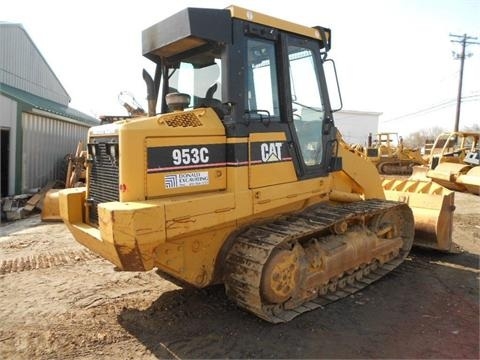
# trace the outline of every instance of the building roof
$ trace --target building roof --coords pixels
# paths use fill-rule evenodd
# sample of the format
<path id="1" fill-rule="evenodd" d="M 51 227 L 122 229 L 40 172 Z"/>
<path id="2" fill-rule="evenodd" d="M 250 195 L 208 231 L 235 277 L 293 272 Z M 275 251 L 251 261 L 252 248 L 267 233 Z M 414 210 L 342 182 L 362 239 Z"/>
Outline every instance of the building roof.
<path id="1" fill-rule="evenodd" d="M 22 24 L 0 21 L 0 82 L 37 95 L 68 106 L 71 100 L 70 96 L 34 42 L 25 29 Z"/>
<path id="2" fill-rule="evenodd" d="M 51 114 L 63 117 L 83 123 L 90 126 L 99 125 L 99 120 L 72 108 L 63 105 L 27 92 L 2 83 L 0 83 L 0 94 L 22 103 L 35 109 L 47 112 Z"/>
<path id="3" fill-rule="evenodd" d="M 383 114 L 383 112 L 366 111 L 352 110 L 343 109 L 337 112 L 340 113 L 352 115 L 366 115 L 379 116 Z"/>

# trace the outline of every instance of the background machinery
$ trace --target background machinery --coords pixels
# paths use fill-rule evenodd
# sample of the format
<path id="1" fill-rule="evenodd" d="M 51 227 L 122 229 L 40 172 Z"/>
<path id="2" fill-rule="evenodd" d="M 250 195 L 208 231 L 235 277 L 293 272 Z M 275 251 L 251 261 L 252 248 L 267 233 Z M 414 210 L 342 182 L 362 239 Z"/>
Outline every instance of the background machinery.
<path id="1" fill-rule="evenodd" d="M 390 175 L 411 175 L 413 166 L 424 165 L 425 161 L 422 157 L 419 149 L 412 149 L 404 146 L 402 137 L 399 137 L 397 133 L 378 133 L 373 141 L 369 136 L 368 144 L 364 151 L 365 156 L 374 163 L 380 173 Z"/>
<path id="2" fill-rule="evenodd" d="M 83 146 L 83 142 L 80 141 L 77 146 L 75 154 L 67 154 L 64 158 L 66 162 L 66 175 L 63 188 L 68 188 L 85 186 L 85 179 L 86 175 L 85 162 L 87 153 Z M 121 120 L 142 116 L 146 116 L 146 113 L 130 92 L 126 91 L 121 91 L 118 95 L 118 101 L 127 111 L 129 115 L 100 115 L 101 125 Z M 54 188 L 46 190 L 46 194 L 42 194 L 43 198 L 41 202 L 41 217 L 42 221 L 62 221 L 59 211 L 58 197 L 60 189 Z M 55 182 L 55 186 L 58 184 Z"/>
<path id="3" fill-rule="evenodd" d="M 84 147 L 83 141 L 79 141 L 77 145 L 75 153 L 68 154 L 64 156 L 66 171 L 64 179 L 54 181 L 47 185 L 48 191 L 41 195 L 41 217 L 42 221 L 62 221 L 59 208 L 59 193 L 63 188 L 84 187 L 86 179 L 86 173 L 85 162 L 87 155 L 87 153 Z"/>
<path id="4" fill-rule="evenodd" d="M 436 139 L 430 152 L 429 160 L 427 166 L 415 167 L 412 179 L 430 179 L 439 184 L 452 190 L 465 192 L 466 191 L 480 196 L 480 133 L 476 132 L 447 132 L 439 135 Z"/>
<path id="5" fill-rule="evenodd" d="M 148 86 L 149 115 L 94 127 L 89 130 L 86 187 L 63 190 L 60 195 L 60 210 L 63 220 L 78 241 L 124 270 L 145 271 L 156 267 L 176 278 L 199 287 L 224 282 L 227 295 L 241 307 L 270 322 L 285 322 L 304 312 L 353 293 L 397 267 L 408 254 L 413 242 L 427 234 L 426 241 L 435 247 L 439 244 L 447 249 L 451 244 L 451 230 L 453 195 L 420 187 L 389 185 L 392 201 L 388 201 L 375 165 L 350 151 L 335 127 L 323 69 L 331 43 L 331 30 L 319 26 L 310 28 L 234 6 L 226 9 L 188 8 L 143 31 L 143 54 L 157 65 L 154 79 L 143 73 Z M 438 199 L 432 218 L 432 209 L 413 210 L 409 206 L 419 195 Z"/>

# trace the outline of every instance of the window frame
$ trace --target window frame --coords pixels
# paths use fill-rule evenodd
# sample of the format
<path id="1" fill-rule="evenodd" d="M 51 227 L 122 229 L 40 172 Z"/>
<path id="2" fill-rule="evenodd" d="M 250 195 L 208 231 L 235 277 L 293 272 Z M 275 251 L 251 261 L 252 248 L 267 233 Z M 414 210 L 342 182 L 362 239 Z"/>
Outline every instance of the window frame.
<path id="1" fill-rule="evenodd" d="M 322 64 L 323 63 L 318 42 L 315 40 L 284 33 L 282 36 L 282 47 L 284 55 L 283 71 L 284 75 L 285 104 L 287 107 L 287 118 L 296 154 L 295 159 L 295 165 L 299 177 L 303 179 L 327 175 L 329 173 L 330 159 L 334 155 L 332 150 L 334 146 L 336 130 L 327 124 L 333 124 L 333 119 L 328 98 L 328 94 L 325 77 Z M 311 51 L 313 58 L 313 62 L 320 99 L 323 111 L 323 118 L 321 121 L 321 133 L 319 134 L 322 148 L 322 158 L 320 162 L 315 164 L 310 165 L 306 164 L 305 160 L 300 147 L 300 141 L 295 126 L 293 106 L 293 95 L 291 91 L 291 78 L 288 51 L 288 46 L 293 46 L 302 47 Z"/>
<path id="2" fill-rule="evenodd" d="M 246 117 L 252 120 L 258 120 L 272 122 L 281 122 L 283 117 L 282 112 L 280 94 L 281 82 L 279 78 L 279 70 L 277 44 L 276 42 L 269 39 L 265 39 L 258 37 L 246 36 L 245 40 L 246 52 L 246 56 L 245 67 L 246 71 L 245 84 L 245 96 L 244 107 L 245 117 Z M 250 46 L 250 42 L 264 43 L 271 47 L 268 55 L 270 63 L 268 67 L 269 73 L 267 76 L 270 81 L 269 87 L 270 91 L 271 109 L 258 108 L 258 100 L 256 92 L 258 89 L 258 82 L 255 81 L 255 69 L 250 66 L 249 56 Z M 252 89 L 252 93 L 253 101 L 255 105 L 253 109 L 250 108 L 249 103 L 250 98 L 249 96 Z"/>

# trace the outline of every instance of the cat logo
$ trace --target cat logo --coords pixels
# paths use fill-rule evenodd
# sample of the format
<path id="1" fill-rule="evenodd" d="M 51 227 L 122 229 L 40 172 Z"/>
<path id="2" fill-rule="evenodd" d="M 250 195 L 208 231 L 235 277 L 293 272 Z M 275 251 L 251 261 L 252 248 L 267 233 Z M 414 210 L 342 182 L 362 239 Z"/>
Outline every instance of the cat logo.
<path id="1" fill-rule="evenodd" d="M 281 161 L 282 159 L 282 154 L 281 150 L 283 145 L 282 142 L 274 142 L 270 143 L 262 143 L 261 146 L 261 154 L 262 162 L 274 162 Z"/>

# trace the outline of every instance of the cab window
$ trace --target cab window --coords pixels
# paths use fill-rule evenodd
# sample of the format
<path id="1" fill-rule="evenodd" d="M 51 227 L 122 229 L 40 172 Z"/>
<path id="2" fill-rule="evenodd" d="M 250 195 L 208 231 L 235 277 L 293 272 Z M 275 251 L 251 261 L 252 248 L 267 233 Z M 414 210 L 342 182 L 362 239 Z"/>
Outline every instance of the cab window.
<path id="1" fill-rule="evenodd" d="M 293 114 L 293 119 L 304 163 L 308 166 L 312 166 L 320 164 L 322 160 L 322 124 L 324 116 L 324 109 L 322 104 L 314 54 L 312 50 L 301 46 L 289 45 L 288 50 L 292 110 Z"/>
<path id="2" fill-rule="evenodd" d="M 262 117 L 266 116 L 271 120 L 280 120 L 280 112 L 277 77 L 277 67 L 275 57 L 275 48 L 272 42 L 264 40 L 252 39 L 247 39 L 247 67 L 246 102 L 245 107 L 246 113 L 253 117 L 257 116 Z"/>

